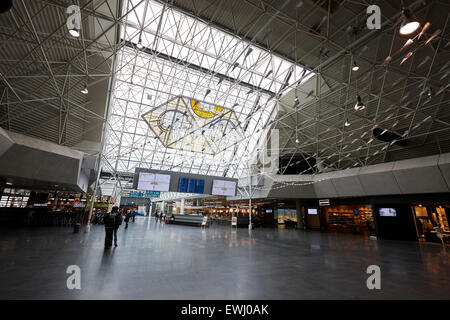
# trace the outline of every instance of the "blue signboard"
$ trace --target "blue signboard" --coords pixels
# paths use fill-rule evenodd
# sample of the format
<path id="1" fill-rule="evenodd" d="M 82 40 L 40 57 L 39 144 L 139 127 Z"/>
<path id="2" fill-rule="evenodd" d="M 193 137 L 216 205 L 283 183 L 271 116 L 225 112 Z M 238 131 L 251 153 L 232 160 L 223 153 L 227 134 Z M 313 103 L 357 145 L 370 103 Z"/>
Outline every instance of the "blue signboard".
<path id="1" fill-rule="evenodd" d="M 129 197 L 140 198 L 159 198 L 160 196 L 160 192 L 158 191 L 130 191 L 129 193 Z"/>

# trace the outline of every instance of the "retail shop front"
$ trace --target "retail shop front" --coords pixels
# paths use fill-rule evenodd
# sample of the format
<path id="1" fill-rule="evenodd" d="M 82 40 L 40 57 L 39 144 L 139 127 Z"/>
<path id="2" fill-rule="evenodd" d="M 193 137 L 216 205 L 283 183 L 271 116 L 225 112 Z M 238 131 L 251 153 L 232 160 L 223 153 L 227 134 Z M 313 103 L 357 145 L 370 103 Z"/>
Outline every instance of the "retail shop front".
<path id="1" fill-rule="evenodd" d="M 448 239 L 450 236 L 449 220 L 450 220 L 450 203 L 414 203 L 411 207 L 417 233 L 417 237 L 419 241 L 432 242 L 449 242 Z M 443 236 L 441 240 L 441 235 Z"/>
<path id="2" fill-rule="evenodd" d="M 345 198 L 329 199 L 328 205 L 320 205 L 317 200 L 304 202 L 303 209 L 306 228 L 310 229 L 319 228 L 323 231 L 359 234 L 378 238 L 376 239 L 403 240 L 442 243 L 450 243 L 450 197 L 446 194 L 419 194 L 417 195 L 389 196 L 363 197 L 359 198 Z"/>
<path id="3" fill-rule="evenodd" d="M 352 204 L 334 204 L 325 206 L 313 207 L 309 206 L 306 210 L 306 224 L 307 228 L 316 228 L 320 227 L 323 231 L 337 232 L 358 234 L 370 236 L 375 234 L 375 226 L 372 205 L 363 203 L 357 204 Z"/>

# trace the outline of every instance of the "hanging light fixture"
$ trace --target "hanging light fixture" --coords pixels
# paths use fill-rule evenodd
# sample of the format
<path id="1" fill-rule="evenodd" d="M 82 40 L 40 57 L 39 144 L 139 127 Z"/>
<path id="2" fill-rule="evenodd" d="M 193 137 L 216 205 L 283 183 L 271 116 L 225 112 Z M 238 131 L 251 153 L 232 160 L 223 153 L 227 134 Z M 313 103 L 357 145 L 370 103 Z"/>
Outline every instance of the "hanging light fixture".
<path id="1" fill-rule="evenodd" d="M 420 25 L 420 23 L 410 15 L 410 13 L 407 9 L 403 9 L 403 21 L 400 27 L 399 32 L 400 35 L 409 35 L 413 33 L 419 29 Z"/>
<path id="2" fill-rule="evenodd" d="M 353 61 L 353 64 L 352 71 L 356 71 L 355 72 L 359 70 L 359 67 L 356 63 L 356 61 Z"/>
<path id="3" fill-rule="evenodd" d="M 88 88 L 87 84 L 85 84 L 83 90 L 82 88 L 81 93 L 86 94 L 88 94 Z"/>
<path id="4" fill-rule="evenodd" d="M 361 97 L 358 94 L 357 99 L 357 101 L 354 108 L 357 111 L 364 110 L 366 107 L 362 101 Z"/>
<path id="5" fill-rule="evenodd" d="M 76 38 L 78 38 L 80 35 L 79 29 L 78 31 L 76 28 L 71 28 L 73 29 L 69 29 L 69 31 L 70 35 Z"/>
<path id="6" fill-rule="evenodd" d="M 348 119 L 347 117 L 345 120 L 344 126 L 347 127 L 351 125 L 351 124 Z"/>
<path id="7" fill-rule="evenodd" d="M 139 50 L 142 50 L 144 47 L 142 43 L 142 39 L 140 37 L 136 46 Z"/>

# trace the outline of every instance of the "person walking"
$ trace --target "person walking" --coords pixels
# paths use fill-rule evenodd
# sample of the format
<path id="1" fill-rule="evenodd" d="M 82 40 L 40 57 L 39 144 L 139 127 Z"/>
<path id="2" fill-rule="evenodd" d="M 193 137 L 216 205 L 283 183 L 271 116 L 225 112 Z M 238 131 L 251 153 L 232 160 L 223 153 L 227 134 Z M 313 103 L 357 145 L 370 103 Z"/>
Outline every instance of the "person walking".
<path id="1" fill-rule="evenodd" d="M 114 234 L 114 246 L 117 247 L 117 231 L 121 224 L 123 220 L 121 212 L 119 212 L 118 207 L 115 207 L 112 209 L 116 208 L 116 218 L 115 222 L 113 236 Z"/>
<path id="2" fill-rule="evenodd" d="M 125 224 L 125 229 L 129 228 L 128 227 L 128 223 L 130 219 L 131 215 L 130 209 L 128 209 L 125 214 L 125 220 L 124 218 Z"/>
<path id="3" fill-rule="evenodd" d="M 132 220 L 133 224 L 135 221 L 135 217 L 137 213 L 136 210 L 133 210 L 132 213 Z"/>
<path id="4" fill-rule="evenodd" d="M 113 235 L 114 235 L 116 247 L 117 245 L 117 229 L 121 222 L 121 218 L 119 215 L 117 206 L 116 206 L 112 208 L 111 212 L 107 213 L 104 218 L 105 230 L 105 246 L 104 244 L 105 249 L 107 249 L 111 248 L 113 239 Z"/>

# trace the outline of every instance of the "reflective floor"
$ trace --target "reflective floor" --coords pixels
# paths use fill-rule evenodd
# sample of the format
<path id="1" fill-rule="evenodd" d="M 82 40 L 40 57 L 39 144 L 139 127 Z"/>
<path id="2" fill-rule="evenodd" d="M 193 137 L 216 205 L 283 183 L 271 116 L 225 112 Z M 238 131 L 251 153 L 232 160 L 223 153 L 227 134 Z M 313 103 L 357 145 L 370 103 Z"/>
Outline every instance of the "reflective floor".
<path id="1" fill-rule="evenodd" d="M 389 241 L 373 241 L 361 236 L 306 231 L 259 229 L 250 232 L 245 229 L 232 230 L 228 227 L 216 226 L 203 230 L 198 227 L 162 224 L 151 218 L 141 217 L 125 231 L 122 226 L 119 230 L 119 247 L 108 251 L 103 250 L 104 226 L 94 226 L 89 233 L 72 234 L 71 229 L 62 227 L 7 229 L 0 230 L 0 298 L 19 299 L 411 299 L 450 299 L 450 247 L 445 251 L 439 244 L 421 244 L 413 242 Z M 366 272 L 368 265 L 378 265 L 381 269 L 381 290 L 367 290 L 366 281 L 369 276 Z M 66 283 L 69 276 L 66 272 L 68 265 L 79 265 L 81 272 L 81 290 L 69 290 Z"/>

